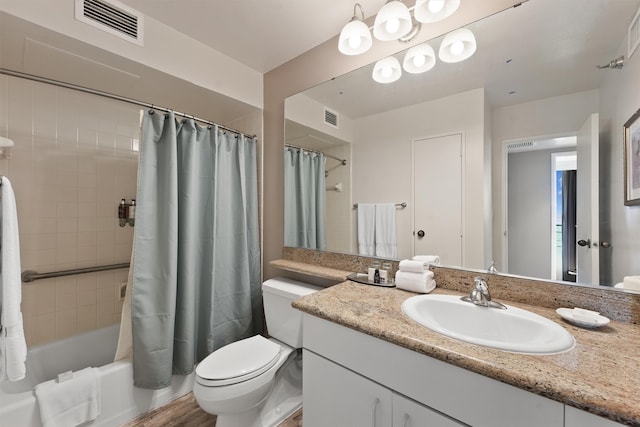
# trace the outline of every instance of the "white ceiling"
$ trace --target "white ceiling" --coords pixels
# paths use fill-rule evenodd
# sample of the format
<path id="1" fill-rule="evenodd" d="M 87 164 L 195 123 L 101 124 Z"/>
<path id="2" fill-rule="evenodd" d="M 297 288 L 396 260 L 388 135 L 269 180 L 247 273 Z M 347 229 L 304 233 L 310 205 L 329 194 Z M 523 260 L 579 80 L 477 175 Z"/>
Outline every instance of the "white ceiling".
<path id="1" fill-rule="evenodd" d="M 217 50 L 262 73 L 269 71 L 337 35 L 341 29 L 352 18 L 355 1 L 335 0 L 119 0 L 127 5 L 150 17 L 167 25 Z M 362 6 L 366 17 L 372 16 L 385 4 L 386 0 L 357 0 Z"/>
<path id="2" fill-rule="evenodd" d="M 607 64 L 622 50 L 628 26 L 638 8 L 640 0 L 527 0 L 522 5 L 469 25 L 478 40 L 478 50 L 472 58 L 459 64 L 438 63 L 434 69 L 421 75 L 404 74 L 398 82 L 388 85 L 375 84 L 370 77 L 372 65 L 307 91 L 310 96 L 345 115 L 355 118 L 484 86 L 490 104 L 495 107 L 596 88 L 604 73 L 616 71 L 595 69 L 596 64 Z M 266 72 L 337 35 L 352 15 L 354 2 L 337 0 L 120 0 L 135 9 L 261 72 Z M 374 15 L 384 4 L 386 0 L 358 0 L 368 17 Z M 441 38 L 430 43 L 437 51 Z M 413 0 L 406 0 L 408 6 L 413 7 Z"/>

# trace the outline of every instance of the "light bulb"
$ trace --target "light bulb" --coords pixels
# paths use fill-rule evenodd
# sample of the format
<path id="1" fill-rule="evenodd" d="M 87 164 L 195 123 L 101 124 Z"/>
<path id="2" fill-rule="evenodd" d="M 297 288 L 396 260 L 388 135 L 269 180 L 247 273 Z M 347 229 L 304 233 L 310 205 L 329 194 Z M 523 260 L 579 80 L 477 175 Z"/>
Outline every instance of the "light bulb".
<path id="1" fill-rule="evenodd" d="M 392 73 L 393 75 L 393 69 L 392 71 L 391 67 L 385 67 L 381 69 L 381 74 L 385 79 L 391 77 Z"/>
<path id="2" fill-rule="evenodd" d="M 441 11 L 443 9 L 445 2 L 444 0 L 430 0 L 428 3 L 428 7 L 429 11 L 433 13 L 437 13 Z"/>
<path id="3" fill-rule="evenodd" d="M 400 27 L 400 23 L 398 19 L 396 18 L 392 18 L 388 20 L 387 20 L 385 24 L 386 31 L 390 34 L 394 34 L 398 31 Z"/>
<path id="4" fill-rule="evenodd" d="M 413 57 L 412 61 L 414 66 L 418 68 L 423 66 L 426 62 L 426 58 L 425 55 L 417 55 Z"/>
<path id="5" fill-rule="evenodd" d="M 351 36 L 353 37 L 349 37 L 348 42 L 350 48 L 355 49 L 359 48 L 361 45 L 361 37 L 357 36 Z"/>
<path id="6" fill-rule="evenodd" d="M 460 55 L 464 50 L 464 43 L 461 41 L 456 41 L 450 45 L 450 52 L 454 55 Z"/>

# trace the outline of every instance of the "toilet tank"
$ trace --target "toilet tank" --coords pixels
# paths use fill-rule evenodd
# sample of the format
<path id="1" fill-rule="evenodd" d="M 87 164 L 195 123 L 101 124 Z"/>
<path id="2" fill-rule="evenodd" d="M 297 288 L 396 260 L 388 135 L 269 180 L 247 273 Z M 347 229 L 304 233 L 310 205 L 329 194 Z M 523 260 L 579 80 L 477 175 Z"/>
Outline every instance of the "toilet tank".
<path id="1" fill-rule="evenodd" d="M 292 301 L 315 292 L 323 288 L 306 283 L 285 278 L 273 278 L 262 283 L 263 300 L 267 329 L 270 336 L 294 348 L 302 348 L 302 313 L 291 306 Z"/>

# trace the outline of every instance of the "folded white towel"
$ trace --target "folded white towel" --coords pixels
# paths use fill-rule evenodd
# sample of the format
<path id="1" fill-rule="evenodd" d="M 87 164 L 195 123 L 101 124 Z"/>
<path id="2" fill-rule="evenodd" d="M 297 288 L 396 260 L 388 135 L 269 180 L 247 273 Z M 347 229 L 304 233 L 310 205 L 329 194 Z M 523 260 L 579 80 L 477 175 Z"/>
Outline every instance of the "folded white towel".
<path id="1" fill-rule="evenodd" d="M 0 259 L 1 263 L 0 272 L 0 325 L 2 329 L 0 336 L 0 341 L 4 341 L 0 346 L 2 364 L 0 368 L 0 380 L 6 376 L 11 381 L 18 381 L 24 378 L 26 372 L 25 365 L 27 349 L 20 306 L 22 294 L 19 235 L 18 230 L 18 221 L 15 198 L 11 182 L 7 177 L 3 177 L 0 193 L 1 197 L 1 230 Z"/>
<path id="2" fill-rule="evenodd" d="M 400 261 L 399 266 L 399 271 L 413 272 L 417 273 L 421 273 L 429 268 L 423 261 L 405 259 L 405 260 Z"/>
<path id="3" fill-rule="evenodd" d="M 623 289 L 640 290 L 640 276 L 625 276 L 623 279 Z"/>
<path id="4" fill-rule="evenodd" d="M 436 282 L 433 278 L 434 274 L 433 271 L 426 270 L 421 273 L 402 271 L 397 271 L 395 278 L 395 283 L 397 288 L 419 293 L 428 293 L 434 290 L 436 286 Z"/>
<path id="5" fill-rule="evenodd" d="M 420 261 L 427 265 L 440 265 L 440 257 L 436 255 L 417 255 L 412 258 L 413 260 Z"/>
<path id="6" fill-rule="evenodd" d="M 77 426 L 88 421 L 94 420 L 100 415 L 101 391 L 101 376 L 98 368 L 87 368 L 73 373 L 73 378 L 59 383 L 57 379 L 38 384 L 34 389 L 39 406 L 41 419 L 43 427 L 70 427 Z"/>

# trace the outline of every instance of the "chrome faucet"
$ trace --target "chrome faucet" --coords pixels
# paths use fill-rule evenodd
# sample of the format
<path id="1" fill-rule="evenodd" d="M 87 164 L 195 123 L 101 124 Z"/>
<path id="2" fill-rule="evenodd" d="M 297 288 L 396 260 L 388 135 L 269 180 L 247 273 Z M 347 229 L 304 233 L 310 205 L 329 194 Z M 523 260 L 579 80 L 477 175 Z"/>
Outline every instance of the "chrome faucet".
<path id="1" fill-rule="evenodd" d="M 488 286 L 485 280 L 481 277 L 476 277 L 474 280 L 474 288 L 471 292 L 469 296 L 463 297 L 461 298 L 463 301 L 472 303 L 476 305 L 491 308 L 507 309 L 506 306 L 498 302 L 492 301 Z"/>

